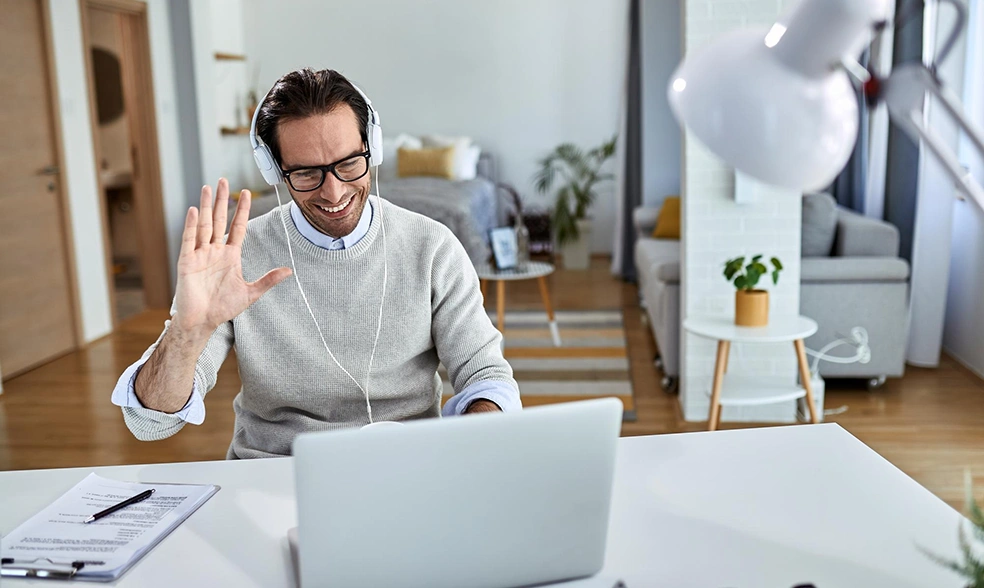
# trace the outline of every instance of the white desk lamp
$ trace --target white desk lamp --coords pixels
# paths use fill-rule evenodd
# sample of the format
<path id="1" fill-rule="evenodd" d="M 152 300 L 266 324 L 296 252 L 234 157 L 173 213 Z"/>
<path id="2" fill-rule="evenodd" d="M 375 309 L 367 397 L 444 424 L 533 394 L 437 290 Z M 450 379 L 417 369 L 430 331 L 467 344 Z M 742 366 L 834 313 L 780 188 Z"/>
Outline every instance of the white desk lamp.
<path id="1" fill-rule="evenodd" d="M 802 0 L 768 30 L 741 30 L 729 34 L 683 60 L 670 79 L 668 95 L 673 114 L 715 154 L 740 171 L 767 183 L 799 191 L 819 190 L 830 185 L 847 162 L 856 142 L 859 120 L 856 95 L 848 70 L 869 42 L 873 33 L 887 21 L 893 0 Z M 957 186 L 984 208 L 984 191 L 935 131 L 924 124 L 922 108 L 926 91 L 933 94 L 984 156 L 984 139 L 963 114 L 959 100 L 941 85 L 935 73 L 920 63 L 906 63 L 897 67 L 886 79 L 871 78 L 863 87 L 868 95 L 884 102 L 893 121 L 916 141 L 921 140 L 942 163 Z M 947 0 L 958 9 L 957 24 L 939 58 L 946 58 L 966 20 L 966 9 L 960 0 Z"/>

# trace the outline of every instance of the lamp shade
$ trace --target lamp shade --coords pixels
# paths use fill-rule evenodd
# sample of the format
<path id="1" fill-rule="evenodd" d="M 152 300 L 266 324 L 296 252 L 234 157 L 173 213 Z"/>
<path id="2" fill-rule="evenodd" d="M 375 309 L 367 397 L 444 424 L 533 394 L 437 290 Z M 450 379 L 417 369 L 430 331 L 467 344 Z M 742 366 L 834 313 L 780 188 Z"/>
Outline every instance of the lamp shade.
<path id="1" fill-rule="evenodd" d="M 849 76 L 839 64 L 844 56 L 857 56 L 867 41 L 873 24 L 886 10 L 887 0 L 803 0 L 772 29 L 748 29 L 732 32 L 686 57 L 669 80 L 668 99 L 677 120 L 726 163 L 763 182 L 799 191 L 817 190 L 829 186 L 846 164 L 856 143 L 859 119 L 857 97 Z"/>

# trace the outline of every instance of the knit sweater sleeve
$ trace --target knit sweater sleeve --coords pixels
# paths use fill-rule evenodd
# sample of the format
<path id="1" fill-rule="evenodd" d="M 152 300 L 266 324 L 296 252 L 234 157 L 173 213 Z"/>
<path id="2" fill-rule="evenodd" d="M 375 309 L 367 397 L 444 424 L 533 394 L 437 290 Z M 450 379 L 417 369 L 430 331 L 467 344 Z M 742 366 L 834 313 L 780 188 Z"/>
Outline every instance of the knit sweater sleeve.
<path id="1" fill-rule="evenodd" d="M 213 333 L 196 363 L 194 381 L 194 389 L 204 397 L 215 385 L 218 371 L 228 354 L 234 342 L 233 325 L 231 321 L 219 326 Z M 146 441 L 160 440 L 175 435 L 187 422 L 177 415 L 141 407 L 124 406 L 122 409 L 125 423 L 136 438 Z M 168 331 L 171 321 L 166 321 L 164 329 L 159 338 L 145 352 L 137 364 L 143 364 L 149 359 Z M 173 306 L 170 314 L 174 315 Z"/>
<path id="2" fill-rule="evenodd" d="M 440 360 L 447 369 L 451 384 L 456 394 L 474 383 L 484 381 L 499 381 L 508 384 L 515 396 L 516 405 L 520 405 L 518 385 L 513 378 L 512 368 L 503 357 L 501 349 L 502 336 L 492 323 L 484 307 L 478 278 L 463 245 L 448 230 L 434 254 L 431 279 L 432 335 Z"/>

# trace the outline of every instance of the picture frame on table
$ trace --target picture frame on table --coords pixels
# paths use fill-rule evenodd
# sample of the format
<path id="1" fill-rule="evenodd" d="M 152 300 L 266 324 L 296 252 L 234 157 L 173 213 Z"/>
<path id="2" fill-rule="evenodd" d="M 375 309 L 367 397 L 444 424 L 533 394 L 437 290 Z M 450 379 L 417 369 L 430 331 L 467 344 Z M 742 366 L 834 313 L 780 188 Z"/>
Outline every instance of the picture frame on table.
<path id="1" fill-rule="evenodd" d="M 516 269 L 518 262 L 518 248 L 515 230 L 511 227 L 501 227 L 489 230 L 494 263 L 497 270 L 505 270 Z"/>

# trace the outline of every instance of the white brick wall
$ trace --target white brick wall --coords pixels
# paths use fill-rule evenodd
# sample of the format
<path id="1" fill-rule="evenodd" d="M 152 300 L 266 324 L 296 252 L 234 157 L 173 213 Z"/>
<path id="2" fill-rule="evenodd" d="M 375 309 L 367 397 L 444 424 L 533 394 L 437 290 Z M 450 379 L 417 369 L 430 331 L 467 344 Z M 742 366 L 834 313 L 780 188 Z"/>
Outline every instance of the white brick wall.
<path id="1" fill-rule="evenodd" d="M 684 136 L 682 182 L 683 199 L 682 308 L 684 317 L 707 315 L 734 318 L 734 288 L 722 275 L 725 260 L 741 255 L 761 254 L 778 257 L 785 265 L 777 287 L 768 282 L 771 316 L 799 314 L 801 202 L 799 193 L 758 184 L 752 201 L 739 204 L 734 201 L 734 173 L 701 144 L 692 134 Z M 768 29 L 788 2 L 781 0 L 685 0 L 683 19 L 685 52 L 695 50 L 722 34 L 739 27 L 758 26 Z M 680 398 L 685 419 L 692 421 L 707 420 L 716 349 L 716 342 L 683 332 L 682 336 Z M 758 345 L 732 344 L 729 372 L 770 376 L 784 376 L 795 382 L 797 370 L 792 343 Z M 721 418 L 726 421 L 767 421 L 792 422 L 795 417 L 795 404 L 791 402 L 761 407 L 726 407 Z"/>

